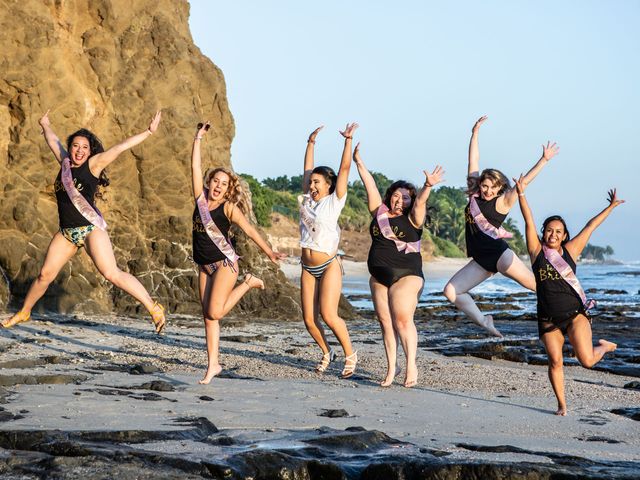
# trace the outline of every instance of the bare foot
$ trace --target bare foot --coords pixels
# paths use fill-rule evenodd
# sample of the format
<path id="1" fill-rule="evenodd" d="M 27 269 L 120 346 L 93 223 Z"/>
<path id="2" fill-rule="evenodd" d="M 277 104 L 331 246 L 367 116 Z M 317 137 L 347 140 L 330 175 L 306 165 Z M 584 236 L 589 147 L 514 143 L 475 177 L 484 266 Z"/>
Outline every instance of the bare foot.
<path id="1" fill-rule="evenodd" d="M 599 339 L 598 343 L 599 343 L 600 346 L 604 347 L 606 352 L 611 352 L 616 350 L 617 348 L 617 344 L 607 341 L 603 339 Z"/>
<path id="2" fill-rule="evenodd" d="M 222 371 L 222 367 L 219 363 L 215 365 L 211 366 L 207 369 L 205 376 L 197 383 L 202 384 L 209 384 L 212 379 L 216 376 Z"/>
<path id="3" fill-rule="evenodd" d="M 416 365 L 407 365 L 407 370 L 404 383 L 404 387 L 409 388 L 411 388 L 417 385 L 417 380 L 418 374 Z"/>
<path id="4" fill-rule="evenodd" d="M 484 315 L 484 320 L 479 322 L 479 325 L 482 327 L 492 335 L 503 339 L 503 335 L 496 329 L 494 325 L 493 318 L 491 315 L 486 315 L 485 317 Z"/>
<path id="5" fill-rule="evenodd" d="M 249 273 L 245 275 L 244 282 L 245 283 L 251 288 L 258 288 L 264 290 L 265 288 L 264 281 L 250 273 Z"/>
<path id="6" fill-rule="evenodd" d="M 559 406 L 557 412 L 556 410 L 555 415 L 560 416 L 565 416 L 567 415 L 567 411 L 566 406 L 562 407 Z"/>
<path id="7" fill-rule="evenodd" d="M 397 364 L 392 369 L 388 369 L 387 374 L 385 378 L 380 384 L 381 387 L 388 387 L 392 385 L 396 376 L 400 374 L 401 370 L 401 366 L 400 368 Z"/>

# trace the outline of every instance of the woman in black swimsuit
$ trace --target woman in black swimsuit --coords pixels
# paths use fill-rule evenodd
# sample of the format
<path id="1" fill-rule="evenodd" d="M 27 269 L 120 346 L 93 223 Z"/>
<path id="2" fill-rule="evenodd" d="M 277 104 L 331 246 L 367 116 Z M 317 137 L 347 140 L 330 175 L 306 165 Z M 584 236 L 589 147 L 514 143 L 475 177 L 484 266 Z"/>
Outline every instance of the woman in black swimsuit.
<path id="1" fill-rule="evenodd" d="M 359 143 L 355 148 L 353 158 L 367 193 L 369 211 L 373 217 L 370 227 L 372 242 L 367 264 L 371 275 L 370 284 L 374 305 L 382 330 L 388 366 L 386 378 L 380 383 L 385 388 L 392 384 L 396 373 L 396 355 L 399 338 L 406 356 L 406 371 L 404 387 L 416 386 L 418 373 L 416 363 L 417 333 L 413 318 L 419 297 L 424 284 L 420 246 L 420 240 L 426 215 L 426 203 L 433 186 L 443 181 L 444 170 L 438 165 L 431 174 L 424 172 L 426 178 L 424 186 L 418 194 L 412 184 L 402 181 L 394 182 L 387 190 L 383 200 L 373 177 L 367 169 L 359 155 Z"/>
<path id="2" fill-rule="evenodd" d="M 517 198 L 516 193 L 503 173 L 494 169 L 487 169 L 479 173 L 479 159 L 478 136 L 480 126 L 488 118 L 484 115 L 474 124 L 469 149 L 468 180 L 468 193 L 470 201 L 465 210 L 465 230 L 467 255 L 473 259 L 449 280 L 444 290 L 445 297 L 476 323 L 495 336 L 502 336 L 495 327 L 491 315 L 483 315 L 468 292 L 475 287 L 498 272 L 516 281 L 529 290 L 535 291 L 535 280 L 531 272 L 511 249 L 503 239 L 508 232 L 501 230 L 501 226 Z M 525 184 L 530 183 L 548 161 L 558 153 L 557 144 L 548 142 L 543 148 L 542 156 L 523 178 Z M 471 210 L 474 202 L 487 223 L 483 223 Z M 495 230 L 491 235 L 486 232 Z"/>
<path id="3" fill-rule="evenodd" d="M 608 206 L 589 221 L 576 237 L 570 239 L 564 220 L 559 216 L 551 216 L 544 221 L 542 229 L 542 238 L 538 238 L 534 219 L 524 194 L 525 186 L 522 175 L 516 184 L 520 206 L 526 225 L 526 242 L 536 282 L 538 323 L 539 336 L 546 349 L 548 357 L 548 375 L 558 402 L 557 415 L 566 415 L 567 410 L 564 392 L 563 349 L 566 334 L 582 367 L 590 368 L 602 359 L 605 353 L 616 350 L 616 344 L 600 339 L 597 346 L 593 347 L 591 326 L 587 311 L 589 304 L 575 276 L 576 268 L 575 260 L 579 257 L 594 231 L 623 200 L 617 200 L 615 189 L 609 191 Z"/>

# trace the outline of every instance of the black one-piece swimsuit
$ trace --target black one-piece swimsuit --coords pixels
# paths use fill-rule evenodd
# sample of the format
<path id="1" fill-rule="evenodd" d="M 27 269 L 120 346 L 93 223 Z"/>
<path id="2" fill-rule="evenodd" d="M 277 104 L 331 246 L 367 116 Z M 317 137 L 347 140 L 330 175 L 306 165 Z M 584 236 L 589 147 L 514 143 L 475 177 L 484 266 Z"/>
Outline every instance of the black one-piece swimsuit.
<path id="1" fill-rule="evenodd" d="M 470 212 L 470 204 L 467 204 L 465 211 L 465 234 L 467 255 L 477 262 L 481 267 L 490 272 L 497 273 L 497 264 L 500 257 L 509 247 L 505 240 L 501 239 L 495 239 L 482 232 L 476 224 L 473 217 Z M 497 197 L 487 201 L 478 196 L 476 200 L 480 210 L 489 223 L 498 228 L 502 225 L 507 215 L 497 212 L 496 207 Z"/>

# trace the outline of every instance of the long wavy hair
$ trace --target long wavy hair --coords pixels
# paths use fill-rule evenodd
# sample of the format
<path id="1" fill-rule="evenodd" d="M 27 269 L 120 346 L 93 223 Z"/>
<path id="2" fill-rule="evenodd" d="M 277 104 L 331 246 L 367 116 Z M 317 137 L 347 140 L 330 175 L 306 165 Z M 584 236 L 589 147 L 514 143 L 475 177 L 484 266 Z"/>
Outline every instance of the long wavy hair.
<path id="1" fill-rule="evenodd" d="M 318 166 L 312 170 L 311 174 L 318 174 L 323 176 L 326 182 L 330 184 L 329 190 L 329 194 L 331 194 L 335 191 L 337 179 L 337 176 L 335 172 L 331 167 L 325 166 Z"/>
<path id="2" fill-rule="evenodd" d="M 485 179 L 489 179 L 500 188 L 498 195 L 502 195 L 507 190 L 511 188 L 511 185 L 508 178 L 500 171 L 496 169 L 484 169 L 479 176 L 471 176 L 467 177 L 467 188 L 466 195 L 473 195 L 480 191 L 480 185 Z"/>
<path id="3" fill-rule="evenodd" d="M 541 229 L 541 244 L 544 237 L 544 233 L 549 223 L 553 221 L 560 221 L 563 225 L 566 237 L 561 243 L 561 245 L 565 245 L 570 239 L 570 235 L 565 221 L 560 215 L 554 215 L 549 217 L 544 220 L 543 225 Z"/>
<path id="4" fill-rule="evenodd" d="M 384 195 L 383 199 L 383 203 L 389 208 L 391 208 L 390 201 L 391 197 L 395 192 L 397 190 L 403 188 L 408 190 L 411 200 L 409 206 L 403 209 L 403 215 L 408 215 L 414 205 L 417 193 L 416 187 L 412 183 L 402 180 L 398 180 L 390 185 L 387 189 Z"/>
<path id="5" fill-rule="evenodd" d="M 67 152 L 70 152 L 74 138 L 79 137 L 86 138 L 89 143 L 90 149 L 90 153 L 88 159 L 97 154 L 104 152 L 104 148 L 101 142 L 95 134 L 88 130 L 83 128 L 71 134 L 67 139 Z M 98 180 L 98 188 L 94 197 L 104 201 L 102 188 L 109 186 L 110 182 L 105 169 L 103 169 Z"/>
<path id="6" fill-rule="evenodd" d="M 243 190 L 238 176 L 229 169 L 222 167 L 217 167 L 206 171 L 204 178 L 204 186 L 208 189 L 211 181 L 218 172 L 224 172 L 229 178 L 229 182 L 228 189 L 224 196 L 224 199 L 238 206 L 245 215 L 249 210 L 246 201 L 246 196 Z"/>

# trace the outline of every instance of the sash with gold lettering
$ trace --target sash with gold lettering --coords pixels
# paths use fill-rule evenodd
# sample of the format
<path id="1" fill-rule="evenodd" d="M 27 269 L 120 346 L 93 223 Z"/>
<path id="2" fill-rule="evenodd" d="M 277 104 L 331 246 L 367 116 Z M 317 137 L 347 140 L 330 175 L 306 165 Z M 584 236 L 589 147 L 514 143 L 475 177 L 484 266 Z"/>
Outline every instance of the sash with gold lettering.
<path id="1" fill-rule="evenodd" d="M 314 241 L 317 237 L 316 229 L 315 228 L 316 216 L 317 216 L 315 211 L 311 205 L 313 201 L 308 193 L 304 195 L 299 195 L 298 198 L 300 216 L 300 220 L 301 226 L 305 227 Z"/>
<path id="2" fill-rule="evenodd" d="M 391 228 L 388 215 L 389 209 L 383 202 L 378 209 L 376 215 L 376 219 L 381 232 L 385 238 L 394 242 L 398 251 L 406 254 L 411 253 L 420 252 L 420 240 L 412 242 L 406 242 L 399 239 L 395 234 Z"/>
<path id="3" fill-rule="evenodd" d="M 61 163 L 61 180 L 65 190 L 71 201 L 80 213 L 91 223 L 102 230 L 106 230 L 107 225 L 104 219 L 101 215 L 87 200 L 78 190 L 74 185 L 69 157 L 66 157 Z"/>
<path id="4" fill-rule="evenodd" d="M 582 302 L 585 312 L 596 306 L 595 300 L 591 299 L 587 299 L 586 295 L 580 283 L 571 267 L 557 250 L 549 248 L 543 245 L 543 253 L 546 259 L 558 273 L 571 287 L 578 295 Z"/>
<path id="5" fill-rule="evenodd" d="M 479 229 L 485 234 L 494 239 L 512 238 L 513 234 L 502 227 L 496 227 L 490 223 L 481 211 L 476 200 L 479 195 L 475 193 L 475 195 L 470 196 L 469 207 L 470 205 L 470 213 Z"/>
<path id="6" fill-rule="evenodd" d="M 204 228 L 207 234 L 217 248 L 224 254 L 231 264 L 231 266 L 236 263 L 239 258 L 233 247 L 214 222 L 210 214 L 208 206 L 208 189 L 203 189 L 203 191 L 198 197 L 196 201 L 199 214 Z"/>

